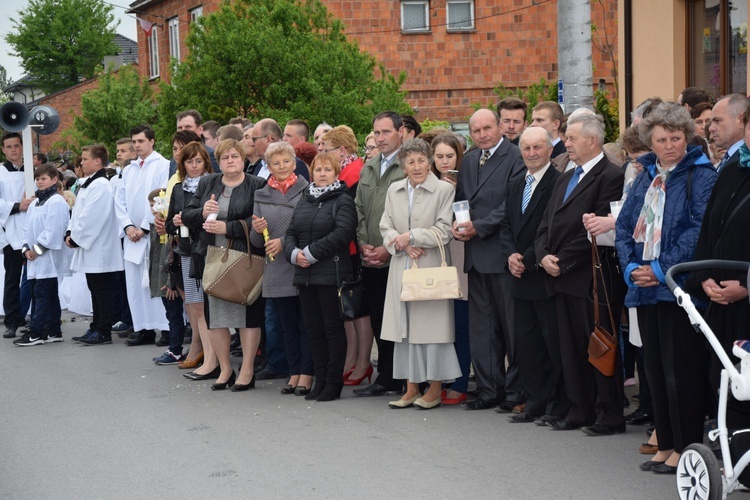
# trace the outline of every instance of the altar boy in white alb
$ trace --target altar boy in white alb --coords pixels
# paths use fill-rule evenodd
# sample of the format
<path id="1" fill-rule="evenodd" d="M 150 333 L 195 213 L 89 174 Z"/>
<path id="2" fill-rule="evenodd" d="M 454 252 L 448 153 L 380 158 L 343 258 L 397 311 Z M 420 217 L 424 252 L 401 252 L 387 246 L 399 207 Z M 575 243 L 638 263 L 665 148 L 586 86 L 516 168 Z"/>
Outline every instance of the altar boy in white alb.
<path id="1" fill-rule="evenodd" d="M 58 192 L 58 171 L 52 164 L 46 163 L 36 168 L 34 177 L 37 189 L 35 196 L 28 209 L 24 231 L 24 242 L 21 250 L 23 255 L 27 260 L 27 274 L 31 289 L 33 302 L 29 332 L 13 342 L 19 346 L 30 346 L 56 342 L 62 342 L 61 321 L 61 310 L 58 292 L 58 278 L 68 273 L 67 261 L 63 247 L 63 237 L 69 222 L 69 208 L 66 201 Z"/>
<path id="2" fill-rule="evenodd" d="M 83 337 L 72 337 L 72 340 L 89 345 L 112 344 L 111 332 L 117 283 L 116 273 L 123 270 L 123 256 L 120 241 L 120 224 L 115 213 L 114 198 L 114 190 L 106 175 L 105 166 L 108 162 L 108 150 L 103 144 L 94 144 L 83 148 L 81 165 L 86 179 L 80 186 L 65 240 L 67 246 L 74 249 L 70 267 L 72 271 L 85 273 L 87 285 L 92 299 L 93 318 L 89 328 Z"/>
<path id="3" fill-rule="evenodd" d="M 168 324 L 162 302 L 159 297 L 151 298 L 149 284 L 149 241 L 148 232 L 154 218 L 149 205 L 148 194 L 155 189 L 166 186 L 169 172 L 169 161 L 153 149 L 155 140 L 153 130 L 143 124 L 131 129 L 131 136 L 137 157 L 124 172 L 122 179 L 115 191 L 115 207 L 120 229 L 125 233 L 124 244 L 124 264 L 126 279 L 128 301 L 132 315 L 134 332 L 126 344 L 132 346 L 136 345 L 153 344 L 155 340 L 155 329 L 168 330 Z"/>

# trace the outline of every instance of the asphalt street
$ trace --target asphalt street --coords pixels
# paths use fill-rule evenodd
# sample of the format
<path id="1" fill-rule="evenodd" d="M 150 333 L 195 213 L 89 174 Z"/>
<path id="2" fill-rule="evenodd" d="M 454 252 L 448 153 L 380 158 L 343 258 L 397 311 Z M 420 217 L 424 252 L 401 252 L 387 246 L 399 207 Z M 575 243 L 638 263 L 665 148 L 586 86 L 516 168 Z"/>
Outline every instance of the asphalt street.
<path id="1" fill-rule="evenodd" d="M 238 498 L 297 499 L 316 498 L 486 498 L 517 499 L 676 499 L 675 478 L 639 471 L 638 465 L 649 457 L 638 454 L 638 446 L 646 440 L 645 427 L 629 427 L 627 433 L 609 437 L 589 437 L 578 431 L 555 431 L 530 424 L 512 424 L 494 411 L 468 411 L 455 407 L 440 407 L 434 410 L 388 409 L 389 397 L 358 398 L 346 387 L 339 401 L 318 403 L 278 393 L 285 380 L 259 382 L 256 390 L 240 393 L 210 391 L 210 382 L 189 382 L 175 366 L 157 366 L 150 360 L 164 350 L 155 346 L 127 347 L 116 337 L 113 345 L 83 346 L 70 342 L 70 337 L 83 334 L 87 325 L 81 320 L 70 322 L 71 315 L 65 312 L 64 343 L 22 348 L 0 338 L 0 499 Z"/>

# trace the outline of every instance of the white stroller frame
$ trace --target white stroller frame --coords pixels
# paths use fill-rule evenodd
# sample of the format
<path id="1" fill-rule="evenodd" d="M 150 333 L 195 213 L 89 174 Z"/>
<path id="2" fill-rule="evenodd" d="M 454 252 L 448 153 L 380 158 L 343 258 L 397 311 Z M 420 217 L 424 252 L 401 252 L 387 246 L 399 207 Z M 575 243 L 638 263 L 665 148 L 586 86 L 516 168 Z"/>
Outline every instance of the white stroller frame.
<path id="1" fill-rule="evenodd" d="M 678 494 L 681 500 L 705 500 L 726 499 L 728 494 L 740 487 L 738 479 L 750 461 L 750 450 L 744 453 L 737 463 L 733 465 L 729 445 L 729 431 L 726 425 L 727 402 L 730 384 L 733 396 L 740 401 L 750 401 L 750 353 L 734 345 L 732 353 L 740 359 L 740 371 L 737 370 L 713 332 L 693 303 L 689 295 L 682 290 L 674 281 L 674 275 L 694 270 L 718 269 L 748 271 L 750 262 L 708 260 L 678 264 L 670 268 L 666 276 L 666 283 L 677 299 L 677 303 L 686 311 L 693 327 L 705 336 L 724 368 L 721 372 L 717 421 L 718 428 L 709 432 L 709 438 L 713 441 L 719 439 L 723 460 L 723 474 L 712 450 L 702 444 L 692 444 L 685 448 L 680 458 L 676 478 Z"/>

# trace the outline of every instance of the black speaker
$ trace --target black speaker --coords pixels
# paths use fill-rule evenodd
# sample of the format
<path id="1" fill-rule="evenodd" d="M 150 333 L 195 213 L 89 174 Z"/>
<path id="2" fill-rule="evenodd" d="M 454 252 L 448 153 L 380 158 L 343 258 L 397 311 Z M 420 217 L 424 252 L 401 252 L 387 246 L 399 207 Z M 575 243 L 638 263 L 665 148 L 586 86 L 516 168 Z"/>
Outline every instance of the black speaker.
<path id="1" fill-rule="evenodd" d="M 19 132 L 26 128 L 29 122 L 29 113 L 25 106 L 17 102 L 9 102 L 0 107 L 0 127 L 9 132 Z"/>
<path id="2" fill-rule="evenodd" d="M 33 108 L 30 113 L 30 118 L 29 125 L 31 125 L 33 130 L 42 135 L 50 135 L 56 131 L 60 124 L 60 117 L 58 113 L 54 108 L 44 105 L 40 105 Z"/>

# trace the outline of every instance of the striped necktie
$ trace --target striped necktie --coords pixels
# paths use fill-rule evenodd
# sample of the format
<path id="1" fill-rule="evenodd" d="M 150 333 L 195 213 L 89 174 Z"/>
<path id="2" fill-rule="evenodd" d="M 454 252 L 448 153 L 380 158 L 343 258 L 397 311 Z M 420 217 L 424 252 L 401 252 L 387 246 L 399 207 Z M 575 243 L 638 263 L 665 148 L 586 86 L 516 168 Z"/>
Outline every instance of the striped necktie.
<path id="1" fill-rule="evenodd" d="M 725 155 L 717 168 L 717 172 L 720 171 L 725 166 L 728 161 L 730 157 L 729 153 L 727 152 Z"/>
<path id="2" fill-rule="evenodd" d="M 485 150 L 481 158 L 480 159 L 479 165 L 480 169 L 482 168 L 489 158 L 490 158 L 491 154 L 490 150 Z"/>
<path id="3" fill-rule="evenodd" d="M 532 193 L 532 186 L 535 179 L 533 175 L 530 174 L 526 176 L 526 184 L 524 188 L 521 208 L 522 214 L 526 212 Z"/>

